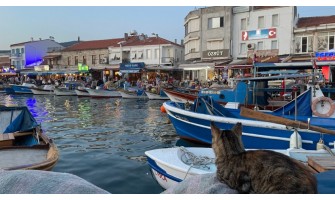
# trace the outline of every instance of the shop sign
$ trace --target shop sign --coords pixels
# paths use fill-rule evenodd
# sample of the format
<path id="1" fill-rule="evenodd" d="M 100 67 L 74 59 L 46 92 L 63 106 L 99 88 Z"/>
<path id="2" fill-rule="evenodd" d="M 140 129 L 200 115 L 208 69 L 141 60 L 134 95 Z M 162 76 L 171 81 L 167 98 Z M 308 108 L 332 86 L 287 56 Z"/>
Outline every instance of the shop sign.
<path id="1" fill-rule="evenodd" d="M 242 31 L 242 41 L 252 40 L 259 39 L 263 39 L 276 38 L 277 31 L 276 33 L 276 28 L 270 28 L 268 29 L 260 29 L 249 31 Z"/>
<path id="2" fill-rule="evenodd" d="M 228 57 L 229 51 L 229 49 L 221 49 L 217 50 L 211 50 L 203 51 L 203 58 L 221 57 Z"/>
<path id="3" fill-rule="evenodd" d="M 327 52 L 317 52 L 315 53 L 315 57 L 316 57 L 318 61 L 324 61 L 335 60 L 335 53 L 334 51 L 331 51 Z"/>
<path id="4" fill-rule="evenodd" d="M 78 64 L 78 71 L 81 72 L 85 72 L 89 71 L 89 66 L 85 64 L 79 63 Z"/>
<path id="5" fill-rule="evenodd" d="M 269 50 L 257 50 L 253 51 L 253 50 L 247 52 L 247 58 L 248 56 L 247 63 L 247 64 L 251 64 L 253 63 L 253 58 L 256 60 L 254 60 L 255 62 L 264 63 L 274 63 L 279 62 L 279 56 L 278 58 L 279 50 L 277 49 L 273 49 Z"/>

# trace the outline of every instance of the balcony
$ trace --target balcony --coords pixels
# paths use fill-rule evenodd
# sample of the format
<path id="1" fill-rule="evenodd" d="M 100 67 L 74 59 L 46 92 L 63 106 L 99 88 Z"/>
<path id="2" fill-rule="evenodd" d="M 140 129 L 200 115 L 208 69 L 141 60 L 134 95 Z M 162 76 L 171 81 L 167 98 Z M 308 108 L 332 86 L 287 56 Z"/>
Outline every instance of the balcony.
<path id="1" fill-rule="evenodd" d="M 21 58 L 22 56 L 22 54 L 20 53 L 15 53 L 13 54 L 12 52 L 11 57 L 12 58 Z"/>

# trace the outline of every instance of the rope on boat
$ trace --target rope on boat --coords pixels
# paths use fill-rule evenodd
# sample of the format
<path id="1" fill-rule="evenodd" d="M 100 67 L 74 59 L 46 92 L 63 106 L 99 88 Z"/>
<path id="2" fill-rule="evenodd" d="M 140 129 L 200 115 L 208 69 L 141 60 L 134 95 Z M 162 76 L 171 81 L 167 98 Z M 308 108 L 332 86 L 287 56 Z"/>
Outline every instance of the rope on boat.
<path id="1" fill-rule="evenodd" d="M 185 147 L 181 146 L 180 149 L 182 152 L 181 159 L 185 164 L 190 165 L 189 169 L 188 169 L 186 174 L 183 180 L 186 178 L 191 168 L 196 166 L 197 167 L 199 168 L 200 167 L 208 169 L 210 169 L 210 168 L 209 164 L 213 164 L 215 162 L 215 158 L 211 158 L 207 156 L 198 156 L 186 149 Z"/>

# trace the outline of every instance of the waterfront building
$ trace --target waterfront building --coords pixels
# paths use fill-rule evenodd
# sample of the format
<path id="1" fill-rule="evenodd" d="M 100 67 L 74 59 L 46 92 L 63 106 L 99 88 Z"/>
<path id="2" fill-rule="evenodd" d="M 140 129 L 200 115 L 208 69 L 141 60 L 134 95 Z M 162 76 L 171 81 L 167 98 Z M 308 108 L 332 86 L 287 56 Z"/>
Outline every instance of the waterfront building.
<path id="1" fill-rule="evenodd" d="M 231 50 L 232 24 L 232 13 L 231 11 L 232 7 L 215 6 L 213 7 L 200 8 L 188 13 L 184 20 L 185 34 L 184 40 L 185 50 L 185 64 L 178 66 L 184 70 L 183 77 L 184 80 L 194 80 L 205 81 L 209 78 L 214 78 L 214 69 L 215 65 L 222 65 L 231 61 L 231 55 L 230 48 Z"/>
<path id="2" fill-rule="evenodd" d="M 0 50 L 0 73 L 9 72 L 10 68 L 10 55 L 11 51 L 9 50 Z"/>
<path id="3" fill-rule="evenodd" d="M 154 33 L 150 36 L 143 34 L 138 35 L 136 31 L 132 31 L 130 34 L 126 33 L 124 35 L 124 39 L 115 45 L 112 45 L 108 48 L 109 52 L 109 63 L 115 65 L 120 65 L 120 70 L 121 74 L 125 74 L 130 80 L 135 82 L 139 78 L 148 80 L 155 79 L 157 75 L 166 77 L 170 76 L 174 76 L 174 78 L 178 78 L 178 71 L 177 66 L 184 61 L 184 48 L 182 44 L 177 44 L 177 42 L 172 42 L 163 38 L 159 37 L 159 35 Z"/>
<path id="4" fill-rule="evenodd" d="M 43 62 L 43 58 L 47 53 L 49 51 L 52 49 L 60 49 L 64 47 L 59 44 L 60 43 L 55 42 L 53 38 L 51 37 L 50 39 L 46 39 L 42 40 L 41 37 L 39 40 L 35 40 L 31 37 L 31 41 L 14 44 L 10 45 L 11 54 L 10 57 L 10 61 L 12 66 L 16 68 L 16 70 L 31 69 L 32 69 L 36 66 L 38 66 Z"/>
<path id="5" fill-rule="evenodd" d="M 333 84 L 335 81 L 335 40 L 335 16 L 319 16 L 315 17 L 307 17 L 299 18 L 298 22 L 294 28 L 294 55 L 290 59 L 291 62 L 306 62 L 311 63 L 311 59 L 315 59 L 317 61 L 315 63 L 322 72 L 326 81 Z"/>

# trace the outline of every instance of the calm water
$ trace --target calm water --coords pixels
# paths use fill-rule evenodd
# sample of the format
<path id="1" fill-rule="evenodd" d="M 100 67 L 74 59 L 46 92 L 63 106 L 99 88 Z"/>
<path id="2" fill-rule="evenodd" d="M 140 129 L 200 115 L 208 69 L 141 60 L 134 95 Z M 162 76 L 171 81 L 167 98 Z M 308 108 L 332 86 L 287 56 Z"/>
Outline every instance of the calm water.
<path id="1" fill-rule="evenodd" d="M 162 192 L 163 190 L 152 177 L 146 161 L 145 151 L 158 148 L 162 148 L 175 146 L 178 138 L 172 125 L 167 123 L 168 119 L 165 113 L 161 113 L 160 107 L 164 101 L 120 99 L 121 103 L 118 107 L 115 104 L 116 99 L 97 99 L 87 98 L 51 96 L 41 95 L 10 95 L 0 94 L 0 103 L 7 105 L 11 104 L 26 105 L 41 125 L 45 133 L 54 140 L 60 152 L 60 159 L 52 171 L 63 172 L 74 174 L 86 180 L 111 193 L 118 194 L 154 194 Z"/>

